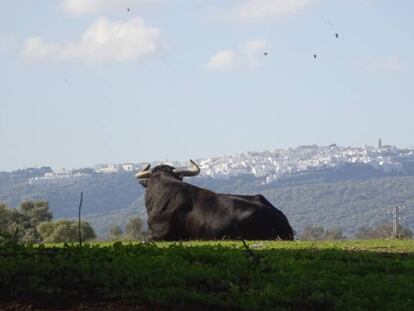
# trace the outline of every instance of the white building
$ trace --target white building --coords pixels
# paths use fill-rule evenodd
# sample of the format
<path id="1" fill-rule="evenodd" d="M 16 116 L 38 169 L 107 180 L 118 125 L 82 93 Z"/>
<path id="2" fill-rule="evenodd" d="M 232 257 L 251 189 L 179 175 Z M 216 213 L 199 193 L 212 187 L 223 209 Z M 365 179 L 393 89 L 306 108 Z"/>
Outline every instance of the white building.
<path id="1" fill-rule="evenodd" d="M 104 165 L 99 165 L 95 170 L 99 173 L 115 173 L 119 171 L 118 168 L 119 167 L 115 164 L 102 164 Z"/>
<path id="2" fill-rule="evenodd" d="M 132 164 L 123 164 L 121 165 L 122 169 L 123 170 L 129 172 L 133 171 L 135 170 L 135 166 Z"/>

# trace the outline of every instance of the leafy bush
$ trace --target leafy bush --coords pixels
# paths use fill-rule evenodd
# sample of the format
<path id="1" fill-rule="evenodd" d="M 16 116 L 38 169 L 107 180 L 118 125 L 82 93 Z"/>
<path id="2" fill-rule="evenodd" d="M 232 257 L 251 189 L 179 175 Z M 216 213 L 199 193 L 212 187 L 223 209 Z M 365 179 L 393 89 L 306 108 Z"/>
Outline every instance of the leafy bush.
<path id="1" fill-rule="evenodd" d="M 346 238 L 343 233 L 341 228 L 334 228 L 326 230 L 325 230 L 323 226 L 313 226 L 307 225 L 304 229 L 301 236 L 301 239 L 306 240 L 341 240 Z"/>
<path id="2" fill-rule="evenodd" d="M 38 225 L 37 229 L 42 237 L 42 241 L 47 243 L 48 242 L 56 243 L 63 242 L 72 242 L 79 241 L 79 227 L 78 222 L 74 221 L 66 220 L 56 220 L 58 221 L 45 222 Z M 88 222 L 81 222 L 81 228 L 80 228 L 82 240 L 86 241 L 97 238 L 93 229 Z"/>
<path id="3" fill-rule="evenodd" d="M 116 225 L 110 229 L 109 235 L 109 239 L 114 240 L 118 240 L 122 239 L 123 232 L 120 226 Z"/>
<path id="4" fill-rule="evenodd" d="M 137 240 L 142 239 L 143 237 L 143 221 L 138 217 L 132 217 L 134 218 L 130 218 L 126 226 L 126 236 L 128 239 Z"/>
<path id="5" fill-rule="evenodd" d="M 12 302 L 16 297 L 31 304 L 45 304 L 49 307 L 66 307 L 83 302 L 95 302 L 123 301 L 137 304 L 150 303 L 170 309 L 204 309 L 269 310 L 335 310 L 339 311 L 356 310 L 414 310 L 414 248 L 410 241 L 361 242 L 339 241 L 335 243 L 329 242 L 260 242 L 262 246 L 254 250 L 260 260 L 255 261 L 241 249 L 241 243 L 232 242 L 220 243 L 197 242 L 187 243 L 143 243 L 135 245 L 116 243 L 112 245 L 99 245 L 82 247 L 67 245 L 52 248 L 38 247 L 0 248 L 0 302 Z M 362 251 L 370 248 L 376 252 Z"/>
<path id="6" fill-rule="evenodd" d="M 4 236 L 8 236 L 8 239 L 17 242 L 30 243 L 39 242 L 40 238 L 32 220 L 31 215 L 27 215 L 23 213 L 19 210 L 13 209 L 8 208 L 5 204 L 0 204 L 0 233 Z"/>

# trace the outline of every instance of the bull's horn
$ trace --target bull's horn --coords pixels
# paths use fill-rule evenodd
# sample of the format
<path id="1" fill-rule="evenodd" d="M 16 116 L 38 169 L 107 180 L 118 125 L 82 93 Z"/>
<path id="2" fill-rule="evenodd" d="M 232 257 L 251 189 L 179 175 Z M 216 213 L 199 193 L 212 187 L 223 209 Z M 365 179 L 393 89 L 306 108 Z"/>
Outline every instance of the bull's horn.
<path id="1" fill-rule="evenodd" d="M 191 165 L 192 165 L 191 169 L 187 170 L 176 170 L 175 168 L 173 172 L 176 174 L 178 174 L 184 177 L 187 176 L 187 177 L 194 176 L 198 175 L 200 173 L 200 169 L 198 165 L 192 160 L 190 160 Z"/>
<path id="2" fill-rule="evenodd" d="M 152 173 L 151 174 L 151 170 L 149 170 L 150 166 L 150 164 L 148 164 L 145 168 L 138 172 L 135 176 L 137 178 L 148 178 L 150 177 Z"/>

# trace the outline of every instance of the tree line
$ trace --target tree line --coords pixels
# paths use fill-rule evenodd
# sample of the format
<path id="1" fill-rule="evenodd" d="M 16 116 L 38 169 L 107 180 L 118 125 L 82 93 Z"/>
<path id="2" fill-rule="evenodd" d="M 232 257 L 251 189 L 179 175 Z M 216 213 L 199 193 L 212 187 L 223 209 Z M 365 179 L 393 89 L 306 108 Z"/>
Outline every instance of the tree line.
<path id="1" fill-rule="evenodd" d="M 53 220 L 53 215 L 49 208 L 49 202 L 41 200 L 39 201 L 28 201 L 22 202 L 18 208 L 10 208 L 4 203 L 0 203 L 0 237 L 16 242 L 26 243 L 57 242 L 69 242 L 78 240 L 79 228 L 77 222 L 72 220 Z M 95 232 L 88 222 L 82 221 L 80 229 L 84 241 L 96 238 Z"/>
<path id="2" fill-rule="evenodd" d="M 89 241 L 97 239 L 95 232 L 91 225 L 85 221 L 81 221 L 80 227 L 78 221 L 65 219 L 53 220 L 53 214 L 50 210 L 48 201 L 41 200 L 37 201 L 27 201 L 23 202 L 16 208 L 10 208 L 4 203 L 0 203 L 0 241 L 5 240 L 23 244 L 45 243 L 75 242 L 79 240 L 79 229 L 80 229 L 81 235 L 83 241 Z M 139 217 L 134 217 L 129 220 L 124 233 L 120 226 L 115 226 L 110 230 L 109 239 L 113 240 L 126 239 L 135 240 L 144 238 L 143 223 Z"/>
<path id="3" fill-rule="evenodd" d="M 302 233 L 298 237 L 302 240 L 340 240 L 347 239 L 343 232 L 342 228 L 335 227 L 330 229 L 326 229 L 322 226 L 316 226 L 306 225 Z M 365 226 L 359 227 L 353 238 L 364 240 L 375 239 L 382 239 L 393 238 L 393 224 L 381 224 L 374 227 Z M 398 238 L 409 239 L 413 237 L 413 233 L 409 228 L 399 225 L 398 232 Z"/>
<path id="4" fill-rule="evenodd" d="M 18 208 L 10 208 L 4 203 L 0 203 L 0 240 L 9 240 L 15 242 L 28 244 L 39 243 L 49 243 L 76 242 L 79 238 L 79 226 L 78 221 L 64 219 L 54 220 L 52 212 L 50 211 L 48 201 L 28 201 L 22 202 Z M 126 240 L 142 240 L 146 238 L 147 234 L 144 230 L 143 222 L 139 217 L 131 217 L 123 230 L 119 225 L 112 226 L 108 232 L 107 239 L 115 241 Z M 296 237 L 301 240 L 338 240 L 347 239 L 341 228 L 335 227 L 330 229 L 326 229 L 322 226 L 318 226 L 306 225 L 303 230 Z M 392 224 L 381 224 L 374 227 L 363 226 L 358 229 L 352 238 L 361 239 L 380 239 L 391 238 L 393 235 L 393 229 Z M 93 228 L 88 222 L 82 221 L 80 227 L 82 239 L 84 241 L 96 240 L 97 237 Z M 398 238 L 412 238 L 414 233 L 408 228 L 401 225 L 398 229 L 399 234 Z"/>

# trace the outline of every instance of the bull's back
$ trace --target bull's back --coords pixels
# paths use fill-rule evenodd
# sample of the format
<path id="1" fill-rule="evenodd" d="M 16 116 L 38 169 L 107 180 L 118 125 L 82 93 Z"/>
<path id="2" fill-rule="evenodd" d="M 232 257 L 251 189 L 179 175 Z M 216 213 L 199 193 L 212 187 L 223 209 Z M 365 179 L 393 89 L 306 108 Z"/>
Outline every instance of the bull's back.
<path id="1" fill-rule="evenodd" d="M 251 214 L 246 217 L 240 217 L 239 222 L 240 231 L 246 239 L 274 239 L 293 240 L 293 231 L 286 216 L 278 209 L 269 202 L 264 196 L 259 194 L 250 196 L 240 195 L 232 195 L 235 199 L 236 208 L 243 211 L 250 207 Z"/>
<path id="2" fill-rule="evenodd" d="M 288 240 L 293 239 L 293 231 L 285 215 L 268 201 L 261 195 L 256 195 L 252 196 L 244 195 L 218 194 L 210 192 L 204 192 L 196 196 L 192 210 L 187 219 L 188 227 L 193 237 L 207 239 L 236 238 L 240 238 L 240 234 L 247 239 L 283 239 Z"/>

